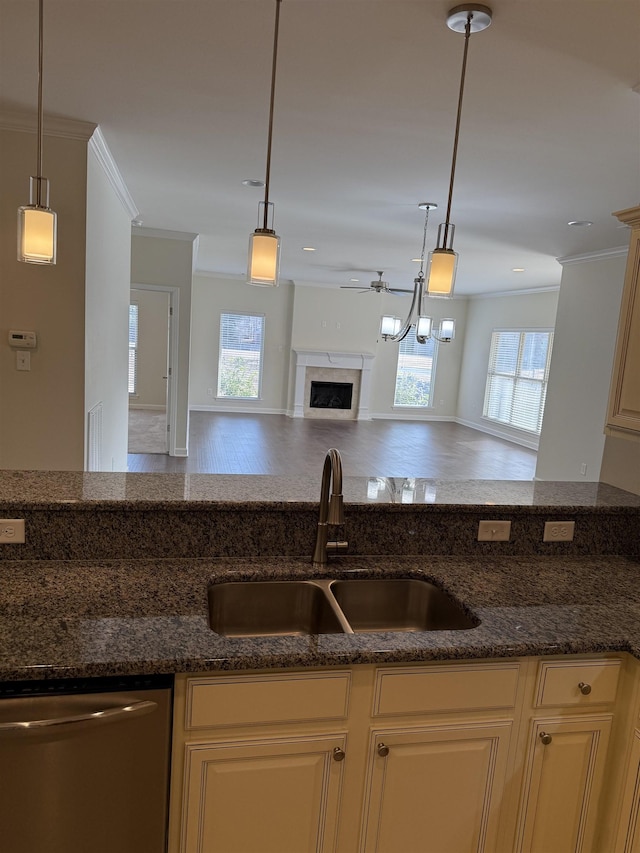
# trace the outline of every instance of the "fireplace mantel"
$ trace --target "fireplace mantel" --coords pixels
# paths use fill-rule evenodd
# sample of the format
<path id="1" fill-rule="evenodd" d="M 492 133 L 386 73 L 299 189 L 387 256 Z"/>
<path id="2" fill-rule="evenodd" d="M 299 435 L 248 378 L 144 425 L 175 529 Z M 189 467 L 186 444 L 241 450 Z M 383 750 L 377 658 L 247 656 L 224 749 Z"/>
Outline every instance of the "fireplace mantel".
<path id="1" fill-rule="evenodd" d="M 370 353 L 340 352 L 305 350 L 294 350 L 296 358 L 293 417 L 305 417 L 305 379 L 307 367 L 344 369 L 357 370 L 361 372 L 359 399 L 356 416 L 358 420 L 370 420 L 369 406 L 371 391 L 371 372 L 374 355 Z"/>

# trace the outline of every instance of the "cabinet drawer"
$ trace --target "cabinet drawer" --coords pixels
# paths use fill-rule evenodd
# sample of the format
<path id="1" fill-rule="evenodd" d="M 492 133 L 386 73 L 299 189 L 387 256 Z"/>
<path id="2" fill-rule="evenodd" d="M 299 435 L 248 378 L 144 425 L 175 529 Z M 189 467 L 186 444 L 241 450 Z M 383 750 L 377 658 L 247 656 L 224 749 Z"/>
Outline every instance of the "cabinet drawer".
<path id="1" fill-rule="evenodd" d="M 349 672 L 338 671 L 334 673 L 296 673 L 263 675 L 227 676 L 215 678 L 192 678 L 187 681 L 185 729 L 191 729 L 224 726 L 234 726 L 311 721 L 325 719 L 343 719 L 347 716 L 351 676 Z"/>
<path id="2" fill-rule="evenodd" d="M 535 703 L 536 707 L 589 705 L 615 702 L 621 662 L 617 660 L 580 660 L 558 662 L 544 661 L 539 664 L 538 678 Z"/>
<path id="3" fill-rule="evenodd" d="M 377 674 L 372 715 L 377 716 L 415 714 L 444 711 L 467 711 L 514 707 L 520 667 L 520 663 L 498 664 L 477 664 L 379 670 Z"/>

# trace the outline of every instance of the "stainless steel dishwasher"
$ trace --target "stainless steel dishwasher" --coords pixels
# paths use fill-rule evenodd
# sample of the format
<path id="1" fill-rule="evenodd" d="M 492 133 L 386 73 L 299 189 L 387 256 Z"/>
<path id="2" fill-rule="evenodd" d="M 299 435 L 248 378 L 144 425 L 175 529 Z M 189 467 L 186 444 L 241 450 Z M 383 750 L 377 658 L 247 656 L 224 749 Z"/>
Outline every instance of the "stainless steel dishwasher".
<path id="1" fill-rule="evenodd" d="M 166 853 L 171 722 L 172 676 L 154 676 L 145 678 L 111 678 L 9 683 L 0 684 L 0 850 L 7 853 Z"/>

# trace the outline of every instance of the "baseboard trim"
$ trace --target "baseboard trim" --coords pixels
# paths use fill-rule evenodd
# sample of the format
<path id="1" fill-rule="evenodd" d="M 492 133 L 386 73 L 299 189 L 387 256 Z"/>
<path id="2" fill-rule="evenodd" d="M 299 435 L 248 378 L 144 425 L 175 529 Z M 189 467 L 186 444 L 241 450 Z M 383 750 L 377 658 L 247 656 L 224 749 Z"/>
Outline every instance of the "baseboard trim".
<path id="1" fill-rule="evenodd" d="M 372 413 L 370 419 L 373 420 L 383 419 L 388 420 L 400 420 L 417 421 L 432 422 L 436 421 L 443 422 L 452 422 L 456 419 L 452 416 L 430 415 L 424 415 L 420 416 L 414 413 L 408 413 L 404 414 L 396 413 Z"/>
<path id="2" fill-rule="evenodd" d="M 166 411 L 166 406 L 162 405 L 150 404 L 136 404 L 129 403 L 129 409 L 135 410 L 158 411 Z"/>
<path id="3" fill-rule="evenodd" d="M 539 449 L 539 440 L 523 438 L 519 437 L 496 428 L 490 427 L 460 418 L 454 418 L 455 422 L 473 429 L 536 451 Z"/>
<path id="4" fill-rule="evenodd" d="M 204 405 L 189 405 L 189 412 L 199 411 L 204 412 L 227 413 L 262 414 L 269 414 L 286 415 L 289 413 L 284 409 L 260 408 L 251 408 L 236 406 Z"/>
<path id="5" fill-rule="evenodd" d="M 188 452 L 187 448 L 175 448 L 175 450 L 171 455 L 170 453 L 171 456 L 180 457 L 188 457 Z"/>

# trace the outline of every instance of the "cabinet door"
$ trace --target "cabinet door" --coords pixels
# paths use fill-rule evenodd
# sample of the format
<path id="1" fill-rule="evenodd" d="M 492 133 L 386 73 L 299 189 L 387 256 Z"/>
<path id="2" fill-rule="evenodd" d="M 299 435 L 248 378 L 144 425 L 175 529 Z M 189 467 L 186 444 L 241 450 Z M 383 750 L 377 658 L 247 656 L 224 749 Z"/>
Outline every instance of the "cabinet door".
<path id="1" fill-rule="evenodd" d="M 511 720 L 431 726 L 427 728 L 398 730 L 377 730 L 372 732 L 369 774 L 364 812 L 362 850 L 383 853 L 477 853 L 495 850 L 499 809 L 505 780 Z"/>
<path id="2" fill-rule="evenodd" d="M 182 853 L 324 853 L 334 850 L 344 762 L 336 759 L 335 749 L 345 751 L 346 736 L 342 733 L 334 736 L 298 737 L 215 743 L 186 744 L 182 836 L 181 845 Z"/>
<path id="3" fill-rule="evenodd" d="M 640 853 L 640 731 L 636 729 L 634 733 L 627 775 L 625 783 L 618 836 L 616 846 L 616 853 Z"/>
<path id="4" fill-rule="evenodd" d="M 538 719 L 533 721 L 526 765 L 517 845 L 516 850 L 521 853 L 586 853 L 592 849 L 599 796 L 601 790 L 612 716 L 607 715 L 568 718 Z"/>

